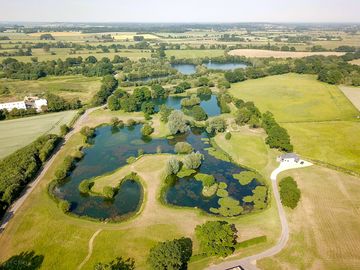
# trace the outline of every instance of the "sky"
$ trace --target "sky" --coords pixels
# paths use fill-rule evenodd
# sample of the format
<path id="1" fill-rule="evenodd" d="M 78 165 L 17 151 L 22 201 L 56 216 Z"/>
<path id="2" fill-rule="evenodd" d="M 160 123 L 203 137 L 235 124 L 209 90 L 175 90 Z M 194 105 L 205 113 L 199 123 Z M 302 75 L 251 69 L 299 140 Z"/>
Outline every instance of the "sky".
<path id="1" fill-rule="evenodd" d="M 360 0 L 0 0 L 0 21 L 22 21 L 45 22 L 360 22 Z"/>

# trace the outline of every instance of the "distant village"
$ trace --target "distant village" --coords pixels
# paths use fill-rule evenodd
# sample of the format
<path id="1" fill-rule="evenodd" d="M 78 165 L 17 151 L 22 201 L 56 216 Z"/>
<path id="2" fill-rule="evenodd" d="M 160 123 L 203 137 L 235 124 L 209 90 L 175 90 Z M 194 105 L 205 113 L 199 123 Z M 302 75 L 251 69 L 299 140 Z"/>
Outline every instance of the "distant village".
<path id="1" fill-rule="evenodd" d="M 17 101 L 5 103 L 0 103 L 0 110 L 6 110 L 9 112 L 13 110 L 14 109 L 21 109 L 26 110 L 32 108 L 32 109 L 36 109 L 37 112 L 42 112 L 47 105 L 47 101 L 46 99 L 42 99 L 38 97 L 34 96 L 29 96 L 31 97 L 25 97 L 23 101 Z"/>

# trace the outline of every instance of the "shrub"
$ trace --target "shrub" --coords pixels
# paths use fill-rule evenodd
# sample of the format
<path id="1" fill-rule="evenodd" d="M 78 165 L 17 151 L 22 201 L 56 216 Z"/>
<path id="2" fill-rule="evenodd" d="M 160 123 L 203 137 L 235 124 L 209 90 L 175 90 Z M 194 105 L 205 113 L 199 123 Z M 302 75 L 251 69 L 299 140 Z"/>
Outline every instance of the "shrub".
<path id="1" fill-rule="evenodd" d="M 105 186 L 103 189 L 103 193 L 105 197 L 109 198 L 113 198 L 115 194 L 114 188 L 109 186 Z"/>
<path id="2" fill-rule="evenodd" d="M 199 152 L 194 153 L 194 152 L 185 156 L 184 160 L 183 161 L 184 166 L 188 169 L 196 169 L 200 167 L 201 163 L 204 158 L 204 156 Z"/>
<path id="3" fill-rule="evenodd" d="M 225 135 L 225 139 L 228 140 L 230 140 L 232 136 L 233 135 L 229 132 L 228 131 Z"/>
<path id="4" fill-rule="evenodd" d="M 280 197 L 283 205 L 291 208 L 294 209 L 297 205 L 299 201 L 301 196 L 301 192 L 297 185 L 296 181 L 291 177 L 286 177 L 281 180 L 279 184 L 280 188 Z"/>
<path id="5" fill-rule="evenodd" d="M 71 208 L 71 204 L 70 202 L 65 200 L 61 200 L 59 203 L 59 206 L 61 210 L 65 213 L 69 212 Z"/>
<path id="6" fill-rule="evenodd" d="M 189 143 L 185 142 L 179 142 L 175 144 L 175 152 L 179 154 L 189 154 L 193 151 L 193 147 Z"/>
<path id="7" fill-rule="evenodd" d="M 70 156 L 66 156 L 63 161 L 61 165 L 59 166 L 55 172 L 55 175 L 58 180 L 61 180 L 67 177 L 69 172 L 74 168 L 74 161 L 75 161 L 74 157 Z"/>
<path id="8" fill-rule="evenodd" d="M 207 119 L 208 117 L 206 113 L 202 107 L 198 105 L 195 106 L 194 105 L 190 111 L 191 116 L 197 121 L 203 121 Z"/>
<path id="9" fill-rule="evenodd" d="M 80 131 L 81 134 L 87 138 L 91 138 L 94 137 L 95 134 L 95 130 L 94 129 L 87 126 L 84 126 Z"/>
<path id="10" fill-rule="evenodd" d="M 111 125 L 114 126 L 118 126 L 119 122 L 119 118 L 117 117 L 112 117 L 110 121 Z"/>
<path id="11" fill-rule="evenodd" d="M 227 125 L 225 120 L 221 117 L 213 117 L 215 118 L 211 118 L 207 123 L 207 127 L 206 130 L 208 133 L 217 132 L 224 132 L 226 129 Z"/>
<path id="12" fill-rule="evenodd" d="M 148 136 L 152 134 L 154 130 L 151 126 L 152 125 L 146 124 L 145 123 L 141 129 L 141 134 L 144 136 Z"/>
<path id="13" fill-rule="evenodd" d="M 61 125 L 60 128 L 60 135 L 63 136 L 64 136 L 69 132 L 70 128 L 65 124 L 63 125 Z"/>
<path id="14" fill-rule="evenodd" d="M 194 106 L 200 104 L 201 100 L 197 96 L 193 95 L 189 98 L 183 98 L 181 101 L 181 106 L 185 107 L 189 107 Z"/>
<path id="15" fill-rule="evenodd" d="M 210 256 L 218 255 L 219 256 L 225 257 L 233 253 L 235 249 L 237 235 L 236 237 L 237 232 L 234 225 L 224 221 L 207 221 L 205 224 L 196 226 L 195 231 L 196 236 L 199 242 L 201 251 Z"/>
<path id="16" fill-rule="evenodd" d="M 208 96 L 212 95 L 212 93 L 211 89 L 207 86 L 202 86 L 204 87 L 199 87 L 197 90 L 197 95 L 200 96 Z"/>
<path id="17" fill-rule="evenodd" d="M 127 122 L 127 126 L 131 126 L 129 127 L 136 125 L 137 122 L 133 119 L 128 119 Z"/>
<path id="18" fill-rule="evenodd" d="M 166 174 L 168 175 L 177 174 L 179 172 L 180 168 L 180 164 L 179 160 L 175 159 L 177 158 L 172 157 L 172 159 L 171 157 L 167 163 L 166 168 Z"/>
<path id="19" fill-rule="evenodd" d="M 94 184 L 91 181 L 87 180 L 83 180 L 79 185 L 79 191 L 82 193 L 89 193 L 92 185 Z"/>
<path id="20" fill-rule="evenodd" d="M 170 269 L 174 270 L 187 269 L 187 264 L 192 254 L 192 242 L 190 238 L 182 238 L 169 241 L 161 242 L 156 245 L 151 249 L 149 254 L 148 261 L 152 269 L 161 270 L 166 270 Z"/>

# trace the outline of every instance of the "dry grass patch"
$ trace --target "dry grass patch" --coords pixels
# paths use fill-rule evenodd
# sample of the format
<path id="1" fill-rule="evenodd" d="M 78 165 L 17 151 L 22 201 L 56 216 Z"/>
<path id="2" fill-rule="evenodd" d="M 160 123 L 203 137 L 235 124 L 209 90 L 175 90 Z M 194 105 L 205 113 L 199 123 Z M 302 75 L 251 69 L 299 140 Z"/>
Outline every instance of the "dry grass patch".
<path id="1" fill-rule="evenodd" d="M 339 87 L 341 90 L 345 95 L 353 104 L 360 112 L 360 87 L 355 87 L 341 86 Z M 360 113 L 359 114 L 360 116 Z"/>
<path id="2" fill-rule="evenodd" d="M 345 53 L 339 52 L 298 52 L 276 51 L 266 50 L 252 49 L 237 49 L 229 52 L 230 55 L 239 56 L 251 57 L 258 58 L 267 58 L 271 57 L 278 58 L 301 58 L 310 56 L 315 55 L 319 55 L 328 56 L 333 55 L 340 56 L 344 54 Z"/>
<path id="3" fill-rule="evenodd" d="M 301 200 L 295 210 L 288 210 L 287 214 L 290 227 L 290 238 L 286 247 L 282 252 L 275 256 L 258 262 L 258 266 L 262 269 L 358 269 L 360 264 L 360 221 L 359 217 L 360 211 L 360 199 L 358 195 L 360 191 L 360 179 L 339 172 L 316 166 L 282 173 L 279 178 L 290 175 L 296 180 L 301 191 Z"/>

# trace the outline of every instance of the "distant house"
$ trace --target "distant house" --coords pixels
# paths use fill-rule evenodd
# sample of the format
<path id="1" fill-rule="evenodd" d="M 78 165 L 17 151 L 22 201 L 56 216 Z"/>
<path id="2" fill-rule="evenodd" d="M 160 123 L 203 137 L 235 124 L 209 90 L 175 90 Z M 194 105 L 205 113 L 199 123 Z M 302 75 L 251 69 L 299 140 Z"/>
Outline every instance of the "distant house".
<path id="1" fill-rule="evenodd" d="M 27 109 L 26 105 L 24 101 L 15 101 L 17 102 L 1 103 L 0 104 L 0 110 L 4 110 L 11 111 L 16 108 L 17 109 L 25 109 L 25 110 Z"/>
<path id="2" fill-rule="evenodd" d="M 42 111 L 42 107 L 45 106 L 47 106 L 47 100 L 45 99 L 37 99 L 37 101 L 36 99 L 34 103 L 34 107 L 38 112 Z"/>
<path id="3" fill-rule="evenodd" d="M 284 154 L 278 157 L 277 160 L 279 162 L 296 162 L 296 163 L 300 161 L 300 160 L 299 156 L 294 153 L 287 153 L 285 154 Z"/>

